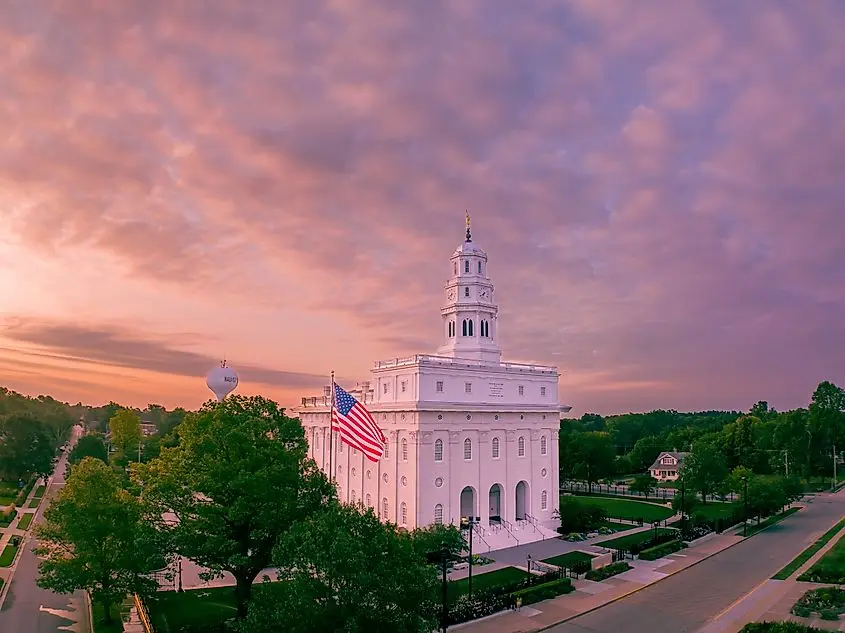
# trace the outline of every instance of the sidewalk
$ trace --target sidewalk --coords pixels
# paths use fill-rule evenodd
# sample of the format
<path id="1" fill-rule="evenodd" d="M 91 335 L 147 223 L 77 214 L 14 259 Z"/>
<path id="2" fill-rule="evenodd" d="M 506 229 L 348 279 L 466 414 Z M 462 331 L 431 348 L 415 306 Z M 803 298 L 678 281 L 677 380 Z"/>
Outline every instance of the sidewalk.
<path id="1" fill-rule="evenodd" d="M 646 561 L 636 560 L 628 561 L 633 569 L 601 582 L 577 580 L 572 583 L 577 591 L 523 608 L 518 612 L 507 612 L 484 619 L 453 626 L 449 630 L 460 630 L 466 633 L 526 633 L 539 630 L 613 602 L 671 575 L 679 572 L 743 540 L 741 537 L 726 533 L 718 534 L 713 533 L 698 540 L 686 549 L 656 561 Z M 580 543 L 571 545 L 584 545 Z"/>
<path id="2" fill-rule="evenodd" d="M 790 613 L 792 606 L 808 590 L 829 585 L 797 581 L 798 577 L 810 568 L 834 546 L 840 538 L 845 538 L 845 527 L 786 580 L 766 580 L 751 592 L 738 600 L 696 633 L 737 633 L 746 623 L 758 621 L 783 621 L 790 620 L 821 629 L 836 631 L 845 631 L 845 621 L 825 621 L 818 618 L 798 618 Z M 823 532 L 815 536 L 810 542 L 814 542 Z"/>
<path id="3" fill-rule="evenodd" d="M 21 551 L 28 545 L 28 536 L 32 531 L 34 523 L 34 518 L 28 529 L 24 530 L 17 529 L 18 524 L 24 514 L 34 514 L 38 512 L 38 508 L 28 508 L 29 503 L 33 500 L 38 487 L 38 481 L 32 488 L 21 508 L 17 508 L 18 512 L 15 518 L 8 527 L 0 528 L 0 554 L 9 543 L 12 536 L 19 536 L 23 539 L 15 560 L 10 567 L 0 567 L 0 578 L 3 582 L 0 588 L 0 607 L 2 607 L 18 562 Z"/>

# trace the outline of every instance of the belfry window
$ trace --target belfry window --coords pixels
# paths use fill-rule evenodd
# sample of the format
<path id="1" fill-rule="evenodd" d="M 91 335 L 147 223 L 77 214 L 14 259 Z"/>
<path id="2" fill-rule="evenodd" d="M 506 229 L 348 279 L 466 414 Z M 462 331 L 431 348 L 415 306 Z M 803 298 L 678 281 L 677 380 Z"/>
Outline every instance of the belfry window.
<path id="1" fill-rule="evenodd" d="M 471 272 L 470 271 L 470 263 L 467 259 L 464 263 L 465 264 L 464 268 L 464 272 L 467 273 Z"/>
<path id="2" fill-rule="evenodd" d="M 462 322 L 462 336 L 467 336 L 468 334 L 468 323 L 466 319 L 465 318 Z"/>
<path id="3" fill-rule="evenodd" d="M 482 273 L 482 264 L 480 260 L 479 260 L 477 264 L 478 275 Z"/>
<path id="4" fill-rule="evenodd" d="M 472 337 L 473 335 L 474 337 L 473 326 L 473 320 L 469 318 L 468 323 L 468 336 Z"/>
<path id="5" fill-rule="evenodd" d="M 457 275 L 458 273 L 458 266 L 456 261 L 453 266 L 453 271 L 454 275 Z"/>
<path id="6" fill-rule="evenodd" d="M 465 297 L 469 297 L 470 295 L 470 291 L 469 287 L 466 287 L 464 293 Z"/>

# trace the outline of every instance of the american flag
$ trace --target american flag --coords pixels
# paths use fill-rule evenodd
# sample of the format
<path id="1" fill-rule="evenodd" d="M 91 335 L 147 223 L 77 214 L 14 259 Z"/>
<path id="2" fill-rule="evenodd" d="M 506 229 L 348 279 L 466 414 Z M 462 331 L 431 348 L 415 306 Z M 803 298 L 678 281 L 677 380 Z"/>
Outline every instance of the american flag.
<path id="1" fill-rule="evenodd" d="M 360 450 L 370 461 L 377 462 L 383 455 L 386 438 L 367 409 L 345 390 L 335 384 L 334 389 L 334 406 L 332 414 L 332 429 L 340 434 L 341 440 L 351 447 Z"/>

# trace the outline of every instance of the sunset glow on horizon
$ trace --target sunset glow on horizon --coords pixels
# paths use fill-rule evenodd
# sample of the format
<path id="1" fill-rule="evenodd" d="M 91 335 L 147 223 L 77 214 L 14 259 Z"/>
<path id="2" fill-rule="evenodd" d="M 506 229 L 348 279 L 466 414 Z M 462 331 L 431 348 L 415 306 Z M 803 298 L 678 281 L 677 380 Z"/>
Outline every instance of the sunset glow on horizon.
<path id="1" fill-rule="evenodd" d="M 312 0 L 194 3 L 88 0 L 10 0 L 0 10 L 0 145 L 0 386 L 72 402 L 196 407 L 211 397 L 203 376 L 225 356 L 241 377 L 238 393 L 268 395 L 287 407 L 321 391 L 333 369 L 344 387 L 367 379 L 374 360 L 435 352 L 443 337 L 440 314 L 451 253 L 463 238 L 465 209 L 472 213 L 473 239 L 486 250 L 497 299 L 503 359 L 559 366 L 561 402 L 573 405 L 572 415 L 650 410 L 747 409 L 761 398 L 781 410 L 805 405 L 819 381 L 845 382 L 845 245 L 845 37 L 845 6 L 842 2 L 577 0 L 522 3 L 470 0 L 455 3 Z"/>

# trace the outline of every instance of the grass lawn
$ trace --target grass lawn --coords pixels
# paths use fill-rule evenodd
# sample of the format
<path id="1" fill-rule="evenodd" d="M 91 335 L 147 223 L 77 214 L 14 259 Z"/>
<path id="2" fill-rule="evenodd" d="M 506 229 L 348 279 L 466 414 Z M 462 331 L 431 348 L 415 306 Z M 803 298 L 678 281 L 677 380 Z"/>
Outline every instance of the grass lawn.
<path id="1" fill-rule="evenodd" d="M 836 525 L 831 528 L 811 545 L 803 551 L 786 566 L 771 578 L 778 580 L 786 580 L 805 563 L 828 542 L 845 526 L 845 518 Z"/>
<path id="2" fill-rule="evenodd" d="M 572 551 L 564 554 L 545 559 L 541 561 L 549 564 L 568 568 L 577 563 L 590 560 L 596 556 L 580 551 Z"/>
<path id="3" fill-rule="evenodd" d="M 236 601 L 234 587 L 220 587 L 185 591 L 180 593 L 175 591 L 157 592 L 154 597 L 146 601 L 152 623 L 157 632 L 164 633 L 180 631 L 184 626 L 191 625 L 198 627 L 216 625 L 236 615 Z"/>
<path id="4" fill-rule="evenodd" d="M 27 513 L 22 515 L 17 525 L 17 529 L 24 530 L 28 528 L 32 521 L 34 517 L 34 513 Z"/>
<path id="5" fill-rule="evenodd" d="M 725 502 L 711 501 L 704 505 L 700 504 L 695 506 L 690 514 L 701 514 L 712 521 L 720 518 L 724 519 L 729 517 L 737 511 L 741 506 L 740 504 Z"/>
<path id="6" fill-rule="evenodd" d="M 845 582 L 845 537 L 840 536 L 835 545 L 805 573 L 799 576 L 798 580 L 805 581 L 831 583 L 841 584 Z M 835 527 L 841 529 L 845 524 L 845 519 Z"/>
<path id="7" fill-rule="evenodd" d="M 478 574 L 473 573 L 473 591 L 492 588 L 516 583 L 525 580 L 528 576 L 527 571 L 514 567 L 507 567 L 490 572 Z M 468 592 L 469 585 L 467 577 L 459 580 L 448 582 L 447 589 L 450 601 Z"/>
<path id="8" fill-rule="evenodd" d="M 5 548 L 0 556 L 0 567 L 9 567 L 13 562 L 18 549 L 18 547 L 9 543 Z"/>
<path id="9" fill-rule="evenodd" d="M 0 496 L 0 507 L 2 507 L 10 505 L 14 502 L 15 498 L 15 497 Z"/>
<path id="10" fill-rule="evenodd" d="M 35 498 L 28 504 L 28 508 L 32 509 L 38 507 L 40 502 L 40 498 Z"/>
<path id="11" fill-rule="evenodd" d="M 96 603 L 92 603 L 92 618 L 93 629 L 94 633 L 122 633 L 123 629 L 122 619 L 120 609 L 120 605 L 112 605 L 110 610 L 113 620 L 112 624 L 105 624 L 102 622 L 105 611 L 102 605 Z"/>
<path id="12" fill-rule="evenodd" d="M 599 506 L 605 509 L 609 518 L 618 518 L 632 520 L 642 519 L 646 522 L 662 521 L 674 515 L 674 511 L 670 508 L 654 504 L 620 498 L 579 495 L 577 498 L 580 502 Z"/>
<path id="13" fill-rule="evenodd" d="M 628 549 L 634 545 L 637 545 L 651 539 L 654 535 L 654 530 L 646 530 L 639 532 L 604 541 L 599 542 L 598 545 L 612 549 Z M 677 533 L 677 531 L 664 528 L 658 528 L 658 534 Z"/>
<path id="14" fill-rule="evenodd" d="M 34 498 L 40 499 L 44 494 L 46 489 L 46 485 L 40 485 L 36 490 L 34 494 Z"/>

